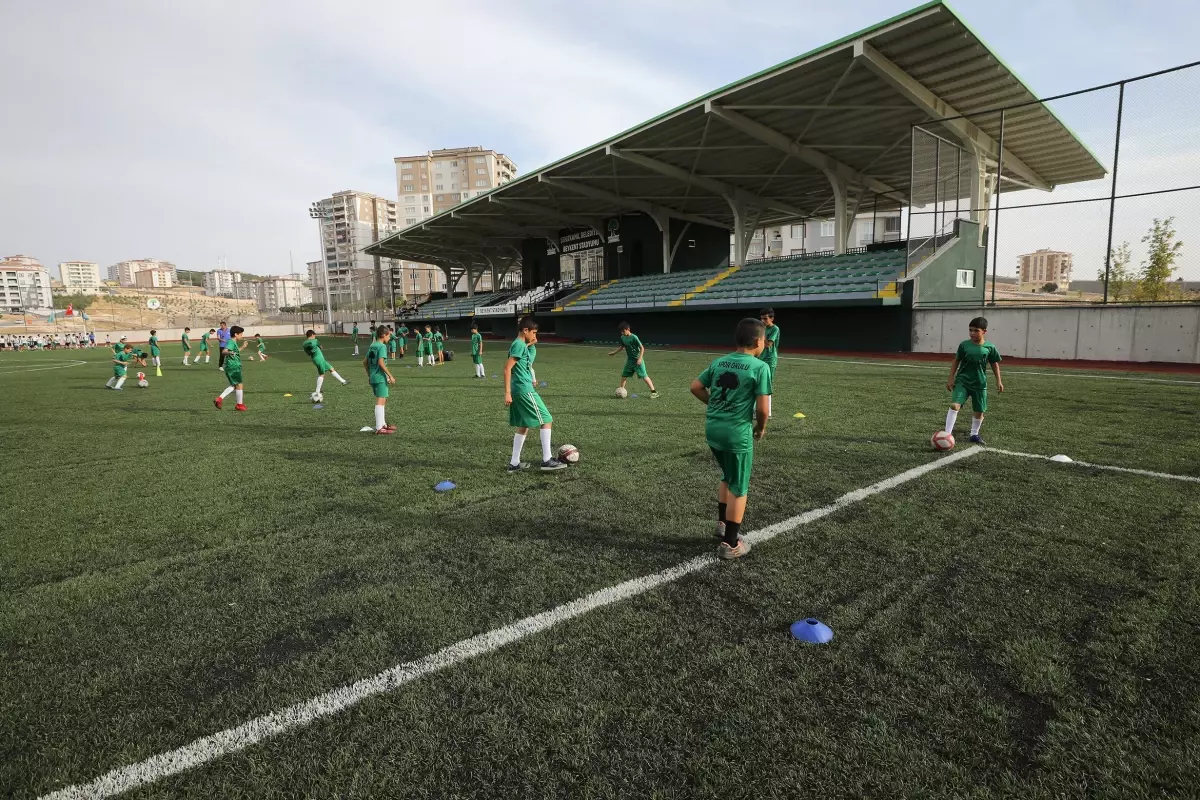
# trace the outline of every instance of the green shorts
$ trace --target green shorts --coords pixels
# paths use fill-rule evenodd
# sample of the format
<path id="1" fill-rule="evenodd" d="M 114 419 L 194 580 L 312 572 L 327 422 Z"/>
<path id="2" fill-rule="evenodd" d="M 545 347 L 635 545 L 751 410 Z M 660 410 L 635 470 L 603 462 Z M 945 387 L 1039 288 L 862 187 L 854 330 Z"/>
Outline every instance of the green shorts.
<path id="1" fill-rule="evenodd" d="M 772 380 L 773 380 L 776 372 L 777 366 L 777 361 L 764 360 L 764 363 L 766 363 L 769 369 Z"/>
<path id="2" fill-rule="evenodd" d="M 385 382 L 375 382 L 370 384 L 374 395 L 377 398 L 389 398 L 389 385 Z"/>
<path id="3" fill-rule="evenodd" d="M 150 352 L 151 356 L 156 357 L 160 356 L 160 349 L 156 346 L 150 348 Z"/>
<path id="4" fill-rule="evenodd" d="M 622 371 L 622 377 L 625 378 L 635 375 L 639 378 L 646 379 L 648 374 L 645 365 L 644 361 L 639 364 L 632 360 L 627 360 Z"/>
<path id="5" fill-rule="evenodd" d="M 182 346 L 183 352 L 190 352 L 191 350 L 190 344 L 186 343 L 183 343 Z"/>
<path id="6" fill-rule="evenodd" d="M 477 365 L 482 363 L 482 354 L 472 354 L 472 363 Z"/>
<path id="7" fill-rule="evenodd" d="M 436 351 L 440 353 L 441 352 L 442 352 L 444 348 L 444 344 L 440 342 L 436 342 L 438 343 L 435 343 Z"/>
<path id="8" fill-rule="evenodd" d="M 243 383 L 242 372 L 239 365 L 239 368 L 232 370 L 226 368 L 226 374 L 228 382 L 232 386 Z"/>
<path id="9" fill-rule="evenodd" d="M 987 411 L 987 390 L 986 386 L 975 389 L 969 388 L 960 383 L 956 382 L 953 389 L 951 403 L 962 405 L 970 398 L 973 411 L 977 413 L 983 413 Z"/>
<path id="10" fill-rule="evenodd" d="M 509 426 L 521 428 L 539 428 L 543 425 L 552 423 L 552 417 L 543 401 L 535 391 L 530 391 L 525 393 L 514 395 L 512 404 L 509 408 Z"/>
<path id="11" fill-rule="evenodd" d="M 717 462 L 722 474 L 721 480 L 726 484 L 731 495 L 738 497 L 745 497 L 748 492 L 753 460 L 753 450 L 738 452 L 725 451 L 710 447 L 712 453 Z"/>
<path id="12" fill-rule="evenodd" d="M 332 371 L 331 365 L 323 358 L 313 359 L 313 364 L 316 369 L 318 375 L 323 375 Z"/>
<path id="13" fill-rule="evenodd" d="M 113 372 L 113 377 L 122 377 L 126 376 L 126 368 L 114 365 Z"/>
<path id="14" fill-rule="evenodd" d="M 210 349 L 206 343 L 202 343 L 199 347 L 199 351 L 202 352 L 206 352 Z"/>

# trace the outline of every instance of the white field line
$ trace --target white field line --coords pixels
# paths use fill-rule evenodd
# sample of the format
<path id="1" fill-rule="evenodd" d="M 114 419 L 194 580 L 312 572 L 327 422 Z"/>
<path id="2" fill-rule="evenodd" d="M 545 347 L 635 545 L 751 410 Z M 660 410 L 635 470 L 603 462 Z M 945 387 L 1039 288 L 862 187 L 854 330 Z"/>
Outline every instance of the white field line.
<path id="1" fill-rule="evenodd" d="M 49 366 L 43 366 L 35 365 L 22 368 L 7 370 L 0 370 L 0 374 L 9 374 L 48 370 L 59 369 L 77 366 L 90 363 L 82 360 L 72 360 L 67 362 L 61 362 L 57 364 Z"/>
<path id="2" fill-rule="evenodd" d="M 179 748 L 109 772 L 86 784 L 73 785 L 46 795 L 41 800 L 111 797 L 239 751 L 262 741 L 332 715 L 375 696 L 395 690 L 419 678 L 491 652 L 589 612 L 641 594 L 719 563 L 714 555 L 703 555 L 656 573 L 620 583 L 486 633 L 465 639 L 417 660 L 399 664 L 372 677 L 363 679 L 247 722 L 194 741 Z M 976 445 L 843 495 L 829 505 L 793 517 L 746 535 L 751 544 L 760 543 L 832 514 L 852 504 L 984 451 Z"/>
<path id="3" fill-rule="evenodd" d="M 1103 465 L 1074 460 L 1070 462 L 1050 462 L 1054 463 L 1061 463 L 1067 466 L 1076 466 L 1163 479 L 1200 483 L 1200 477 L 1151 471 L 1139 469 L 1108 465 Z M 1043 455 L 987 447 L 986 452 L 1032 459 L 1050 461 L 1051 457 Z"/>

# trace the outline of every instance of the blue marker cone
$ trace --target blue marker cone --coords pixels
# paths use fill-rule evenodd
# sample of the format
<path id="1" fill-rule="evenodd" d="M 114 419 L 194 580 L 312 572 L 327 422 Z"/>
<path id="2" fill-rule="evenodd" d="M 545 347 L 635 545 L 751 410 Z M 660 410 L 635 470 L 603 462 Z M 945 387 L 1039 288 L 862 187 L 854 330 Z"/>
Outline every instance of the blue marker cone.
<path id="1" fill-rule="evenodd" d="M 438 492 L 446 492 L 457 488 L 453 482 L 449 481 L 443 481 L 435 485 L 434 489 Z"/>
<path id="2" fill-rule="evenodd" d="M 539 387 L 544 388 L 548 385 L 547 384 L 544 380 L 539 383 Z"/>
<path id="3" fill-rule="evenodd" d="M 632 399 L 636 399 L 640 396 L 637 394 L 631 394 L 628 396 Z"/>
<path id="4" fill-rule="evenodd" d="M 833 631 L 827 626 L 814 618 L 807 618 L 793 623 L 790 627 L 790 632 L 795 639 L 809 643 L 818 644 L 827 643 L 833 639 Z"/>
<path id="5" fill-rule="evenodd" d="M 312 407 L 313 410 L 319 410 L 323 409 L 323 405 L 319 404 L 314 404 Z"/>

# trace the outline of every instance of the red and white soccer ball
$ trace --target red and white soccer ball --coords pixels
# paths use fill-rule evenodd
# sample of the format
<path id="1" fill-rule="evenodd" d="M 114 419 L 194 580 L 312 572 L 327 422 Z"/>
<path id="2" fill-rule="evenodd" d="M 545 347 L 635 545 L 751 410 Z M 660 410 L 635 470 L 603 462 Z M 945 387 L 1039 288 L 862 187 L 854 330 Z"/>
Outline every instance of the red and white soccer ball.
<path id="1" fill-rule="evenodd" d="M 579 450 L 573 445 L 566 444 L 559 448 L 558 457 L 559 461 L 570 464 L 575 464 L 579 462 L 580 458 Z"/>
<path id="2" fill-rule="evenodd" d="M 947 451 L 953 449 L 955 445 L 955 440 L 952 434 L 944 430 L 938 431 L 932 436 L 931 442 L 934 449 L 940 451 Z"/>

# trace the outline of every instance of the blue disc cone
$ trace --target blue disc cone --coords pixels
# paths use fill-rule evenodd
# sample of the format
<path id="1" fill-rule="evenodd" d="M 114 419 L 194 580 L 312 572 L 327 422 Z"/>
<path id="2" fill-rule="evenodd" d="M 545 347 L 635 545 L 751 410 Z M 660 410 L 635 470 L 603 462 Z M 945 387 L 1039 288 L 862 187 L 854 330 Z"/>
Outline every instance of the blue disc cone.
<path id="1" fill-rule="evenodd" d="M 314 404 L 312 407 L 313 410 L 321 410 L 324 406 L 320 404 Z"/>
<path id="2" fill-rule="evenodd" d="M 793 637 L 798 640 L 815 644 L 824 644 L 832 640 L 834 636 L 833 631 L 827 626 L 814 618 L 807 618 L 791 624 L 790 630 Z"/>
<path id="3" fill-rule="evenodd" d="M 544 380 L 539 383 L 539 387 L 544 388 L 548 385 L 547 384 Z"/>
<path id="4" fill-rule="evenodd" d="M 456 484 L 450 481 L 443 481 L 435 485 L 434 489 L 438 492 L 444 492 L 452 490 L 456 488 Z"/>

